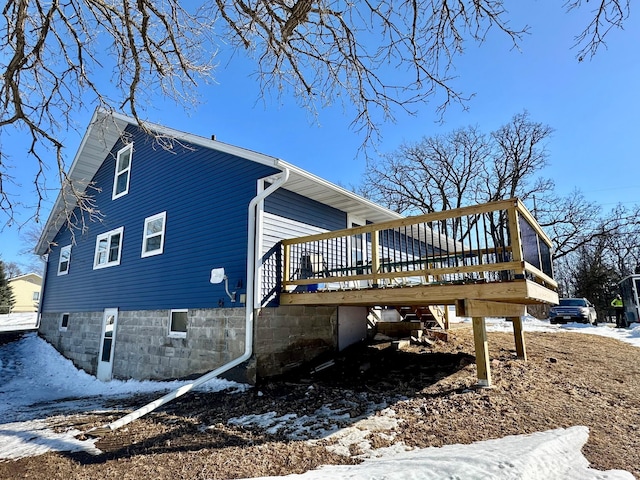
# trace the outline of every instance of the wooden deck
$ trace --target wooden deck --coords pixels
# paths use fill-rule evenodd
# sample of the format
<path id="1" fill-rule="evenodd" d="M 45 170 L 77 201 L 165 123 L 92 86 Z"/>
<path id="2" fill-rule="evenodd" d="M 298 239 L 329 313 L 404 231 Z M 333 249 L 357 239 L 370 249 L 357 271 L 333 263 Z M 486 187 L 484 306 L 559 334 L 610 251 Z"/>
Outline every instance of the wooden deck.
<path id="1" fill-rule="evenodd" d="M 540 303 L 553 304 L 558 302 L 557 285 L 552 276 L 551 257 L 552 243 L 519 200 L 507 200 L 478 206 L 464 208 L 293 239 L 284 240 L 284 272 L 281 283 L 280 304 L 287 305 L 423 305 L 454 304 L 459 300 L 472 299 L 528 305 Z"/>
<path id="2" fill-rule="evenodd" d="M 479 385 L 487 386 L 491 384 L 484 318 L 492 316 L 505 317 L 513 322 L 516 347 L 520 357 L 526 359 L 521 317 L 526 314 L 526 305 L 558 303 L 557 284 L 553 278 L 551 254 L 552 244 L 533 217 L 519 200 L 513 199 L 464 208 L 292 239 L 284 240 L 279 287 L 279 301 L 281 305 L 331 305 L 407 307 L 425 307 L 435 305 L 455 305 L 458 316 L 473 317 Z"/>

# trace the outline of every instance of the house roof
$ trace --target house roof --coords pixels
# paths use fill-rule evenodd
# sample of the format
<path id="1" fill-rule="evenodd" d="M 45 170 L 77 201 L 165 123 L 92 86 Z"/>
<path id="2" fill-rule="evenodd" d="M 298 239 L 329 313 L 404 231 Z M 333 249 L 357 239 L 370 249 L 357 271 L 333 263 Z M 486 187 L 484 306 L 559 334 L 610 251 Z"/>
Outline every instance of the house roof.
<path id="1" fill-rule="evenodd" d="M 369 221 L 378 222 L 400 218 L 403 216 L 280 159 L 240 147 L 151 123 L 145 123 L 145 127 L 158 134 L 179 142 L 181 141 L 234 155 L 282 170 L 289 169 L 289 178 L 283 188 Z M 117 113 L 96 109 L 67 175 L 75 188 L 84 191 L 105 159 L 128 125 L 137 125 L 136 119 Z M 65 211 L 70 212 L 76 205 L 76 198 L 69 193 L 60 191 L 35 250 L 36 254 L 41 255 L 46 253 L 55 236 L 66 220 Z"/>
<path id="2" fill-rule="evenodd" d="M 26 274 L 10 278 L 6 281 L 11 282 L 13 282 L 19 280 L 26 280 L 30 278 L 38 281 L 41 282 L 42 278 L 40 274 L 34 273 L 30 273 Z"/>

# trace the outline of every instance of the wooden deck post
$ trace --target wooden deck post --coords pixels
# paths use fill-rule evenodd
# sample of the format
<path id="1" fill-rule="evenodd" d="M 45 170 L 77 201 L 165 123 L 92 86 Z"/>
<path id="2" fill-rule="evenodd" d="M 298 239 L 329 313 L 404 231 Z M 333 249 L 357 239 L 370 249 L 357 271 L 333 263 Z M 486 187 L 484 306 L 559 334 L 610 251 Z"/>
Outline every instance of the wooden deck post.
<path id="1" fill-rule="evenodd" d="M 284 249 L 283 270 L 284 274 L 282 279 L 283 281 L 283 287 L 286 287 L 287 283 L 290 279 L 291 271 L 291 258 L 290 260 L 291 245 L 287 244 L 284 244 Z"/>
<path id="2" fill-rule="evenodd" d="M 450 329 L 450 316 L 449 305 L 444 305 L 444 320 L 445 328 L 444 326 L 445 331 L 449 331 Z"/>
<path id="3" fill-rule="evenodd" d="M 488 344 L 485 321 L 485 317 L 477 317 L 473 316 L 472 320 L 475 348 L 477 371 L 478 386 L 483 387 L 487 387 L 491 386 L 491 379 L 489 359 Z"/>
<path id="4" fill-rule="evenodd" d="M 375 289 L 379 286 L 379 278 L 378 274 L 380 273 L 380 261 L 379 236 L 379 232 L 375 230 L 371 232 L 371 273 L 373 274 L 372 285 Z"/>
<path id="5" fill-rule="evenodd" d="M 522 322 L 522 317 L 518 316 L 514 316 L 507 319 L 512 322 L 513 326 L 514 335 L 517 357 L 522 360 L 527 361 L 526 347 L 525 342 L 523 329 Z"/>

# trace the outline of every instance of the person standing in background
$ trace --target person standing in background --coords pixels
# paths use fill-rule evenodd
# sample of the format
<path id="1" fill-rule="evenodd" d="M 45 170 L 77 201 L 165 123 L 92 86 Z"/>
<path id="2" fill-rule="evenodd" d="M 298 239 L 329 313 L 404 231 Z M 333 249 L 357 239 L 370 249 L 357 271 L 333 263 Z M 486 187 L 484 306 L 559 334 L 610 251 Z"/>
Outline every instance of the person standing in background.
<path id="1" fill-rule="evenodd" d="M 616 328 L 626 328 L 626 322 L 624 318 L 624 306 L 620 295 L 619 294 L 611 301 L 611 306 L 614 307 L 616 318 Z"/>

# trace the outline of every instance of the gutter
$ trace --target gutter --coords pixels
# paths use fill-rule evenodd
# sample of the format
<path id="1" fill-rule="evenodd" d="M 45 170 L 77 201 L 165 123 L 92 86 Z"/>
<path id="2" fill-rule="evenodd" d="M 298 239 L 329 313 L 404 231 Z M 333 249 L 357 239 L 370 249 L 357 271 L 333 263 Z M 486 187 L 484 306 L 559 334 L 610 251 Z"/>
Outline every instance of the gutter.
<path id="1" fill-rule="evenodd" d="M 143 416 L 227 371 L 250 359 L 253 353 L 253 338 L 255 305 L 257 280 L 256 260 L 258 256 L 256 252 L 256 238 L 257 234 L 256 209 L 258 204 L 280 187 L 288 180 L 290 172 L 285 166 L 282 172 L 269 187 L 259 193 L 250 201 L 248 209 L 247 286 L 247 297 L 245 307 L 245 351 L 241 356 L 179 388 L 119 419 L 104 426 L 91 429 L 86 433 L 93 436 L 102 436 L 127 424 Z"/>

